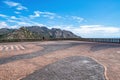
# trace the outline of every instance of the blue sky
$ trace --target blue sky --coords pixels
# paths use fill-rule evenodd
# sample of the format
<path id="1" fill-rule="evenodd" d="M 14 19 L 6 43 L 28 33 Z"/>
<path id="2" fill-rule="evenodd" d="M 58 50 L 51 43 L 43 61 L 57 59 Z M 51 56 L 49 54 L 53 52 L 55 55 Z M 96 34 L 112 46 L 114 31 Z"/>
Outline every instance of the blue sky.
<path id="1" fill-rule="evenodd" d="M 107 38 L 120 38 L 120 0 L 0 0 L 0 28 L 18 28 L 22 26 L 32 26 L 36 25 L 41 26 L 46 26 L 49 28 L 59 28 L 72 31 L 74 33 L 80 36 L 87 38 L 95 37 L 95 38 L 99 37 L 102 38 L 106 37 Z"/>

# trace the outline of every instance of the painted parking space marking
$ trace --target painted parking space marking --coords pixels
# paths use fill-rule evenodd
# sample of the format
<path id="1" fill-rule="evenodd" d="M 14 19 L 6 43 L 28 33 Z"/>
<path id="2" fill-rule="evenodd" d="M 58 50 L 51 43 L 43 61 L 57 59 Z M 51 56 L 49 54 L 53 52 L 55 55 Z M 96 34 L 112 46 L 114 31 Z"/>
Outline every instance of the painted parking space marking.
<path id="1" fill-rule="evenodd" d="M 0 45 L 0 51 L 12 51 L 21 50 L 25 50 L 25 47 L 22 45 Z"/>

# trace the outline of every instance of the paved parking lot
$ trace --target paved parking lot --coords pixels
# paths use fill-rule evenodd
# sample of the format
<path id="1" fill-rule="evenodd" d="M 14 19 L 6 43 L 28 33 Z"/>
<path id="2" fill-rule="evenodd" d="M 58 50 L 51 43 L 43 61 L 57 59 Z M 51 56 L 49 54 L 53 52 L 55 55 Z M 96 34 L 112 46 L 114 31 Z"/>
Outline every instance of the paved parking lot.
<path id="1" fill-rule="evenodd" d="M 44 42 L 28 42 L 8 43 L 1 43 L 0 46 L 0 80 L 21 80 L 19 79 L 26 80 L 73 80 L 106 80 L 104 79 L 113 80 L 119 80 L 120 78 L 120 56 L 119 52 L 120 48 L 120 44 L 106 43 L 94 43 L 90 42 L 74 41 L 46 41 Z M 68 77 L 71 76 L 72 74 L 72 77 Z M 87 63 L 89 62 L 90 64 Z M 67 71 L 67 75 L 66 73 Z"/>

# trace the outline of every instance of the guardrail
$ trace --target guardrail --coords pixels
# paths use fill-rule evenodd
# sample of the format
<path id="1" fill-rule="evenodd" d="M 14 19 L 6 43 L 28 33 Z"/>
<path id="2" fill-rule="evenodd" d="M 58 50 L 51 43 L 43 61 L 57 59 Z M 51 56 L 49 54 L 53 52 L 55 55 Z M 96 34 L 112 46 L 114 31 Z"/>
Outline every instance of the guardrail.
<path id="1" fill-rule="evenodd" d="M 120 43 L 120 38 L 84 38 L 88 41 L 95 42 L 99 42 L 112 43 Z"/>
<path id="2" fill-rule="evenodd" d="M 120 43 L 120 38 L 58 38 L 54 39 L 43 39 L 45 40 L 41 39 L 6 39 L 0 40 L 0 42 L 20 42 L 33 41 L 51 41 L 64 40 L 71 40 L 84 41 L 95 42 L 99 42 L 112 43 Z"/>

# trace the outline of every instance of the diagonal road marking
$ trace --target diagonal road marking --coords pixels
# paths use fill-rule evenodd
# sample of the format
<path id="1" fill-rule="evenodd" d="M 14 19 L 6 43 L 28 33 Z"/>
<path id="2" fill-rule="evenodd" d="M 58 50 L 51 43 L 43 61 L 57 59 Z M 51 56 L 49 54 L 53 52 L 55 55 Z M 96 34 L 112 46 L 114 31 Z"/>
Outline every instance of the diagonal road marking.
<path id="1" fill-rule="evenodd" d="M 0 45 L 0 51 L 7 51 L 20 50 L 25 50 L 25 47 L 22 45 Z"/>
<path id="2" fill-rule="evenodd" d="M 10 50 L 14 50 L 14 45 L 10 45 Z"/>
<path id="3" fill-rule="evenodd" d="M 22 50 L 26 49 L 21 45 L 18 45 L 20 49 L 24 49 Z"/>
<path id="4" fill-rule="evenodd" d="M 3 49 L 3 46 L 0 46 L 0 51 L 4 50 Z"/>
<path id="5" fill-rule="evenodd" d="M 14 45 L 14 47 L 16 50 L 20 50 L 21 49 L 17 46 L 19 45 Z"/>
<path id="6" fill-rule="evenodd" d="M 7 45 L 4 45 L 4 49 L 6 52 L 9 48 Z"/>

